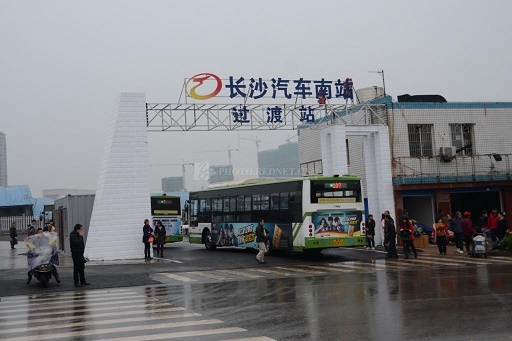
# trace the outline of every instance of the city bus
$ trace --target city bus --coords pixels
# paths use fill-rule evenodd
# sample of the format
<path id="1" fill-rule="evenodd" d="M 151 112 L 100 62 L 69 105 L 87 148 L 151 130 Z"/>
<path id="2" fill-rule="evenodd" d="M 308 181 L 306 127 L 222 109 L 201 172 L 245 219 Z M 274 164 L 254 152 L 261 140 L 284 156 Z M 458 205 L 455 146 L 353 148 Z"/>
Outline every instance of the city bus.
<path id="1" fill-rule="evenodd" d="M 153 229 L 154 230 L 158 221 L 161 221 L 166 230 L 166 243 L 181 242 L 183 238 L 181 227 L 182 227 L 181 212 L 181 198 L 178 196 L 156 195 L 151 195 L 151 214 Z"/>
<path id="2" fill-rule="evenodd" d="M 264 219 L 264 228 L 268 235 L 267 246 L 270 251 L 280 250 L 289 251 L 319 252 L 328 248 L 365 246 L 365 211 L 360 177 L 353 175 L 326 177 L 310 177 L 280 180 L 262 178 L 234 181 L 210 185 L 206 190 L 190 192 L 189 209 L 189 243 L 204 244 L 209 251 L 224 246 L 233 246 L 259 249 L 255 239 L 255 232 L 259 219 Z"/>

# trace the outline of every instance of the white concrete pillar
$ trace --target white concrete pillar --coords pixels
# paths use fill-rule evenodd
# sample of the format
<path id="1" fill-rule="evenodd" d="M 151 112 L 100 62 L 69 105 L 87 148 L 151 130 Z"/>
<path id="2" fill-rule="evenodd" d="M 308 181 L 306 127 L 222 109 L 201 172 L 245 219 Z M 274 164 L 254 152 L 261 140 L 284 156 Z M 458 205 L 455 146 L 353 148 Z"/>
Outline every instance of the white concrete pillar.
<path id="1" fill-rule="evenodd" d="M 348 172 L 346 142 L 345 125 L 332 125 L 322 129 L 321 134 L 321 146 L 322 162 L 323 176 L 331 176 L 335 174 L 342 175 L 349 173 Z"/>
<path id="2" fill-rule="evenodd" d="M 146 122 L 146 99 L 144 93 L 122 93 L 113 114 L 110 130 L 105 148 L 91 220 L 90 226 L 84 226 L 88 231 L 85 254 L 90 260 L 107 260 L 143 258 L 144 248 L 142 241 L 142 227 L 145 218 L 150 219 L 150 190 L 149 167 L 148 138 Z"/>
<path id="3" fill-rule="evenodd" d="M 391 154 L 389 138 L 389 134 L 387 126 L 377 126 L 377 132 L 374 136 L 375 154 L 375 168 L 378 175 L 377 178 L 377 207 L 380 213 L 382 213 L 386 210 L 390 211 L 392 218 L 396 220 L 397 217 L 394 217 L 395 207 L 393 191 L 391 160 Z M 383 236 L 381 236 L 382 240 L 383 243 Z"/>
<path id="4" fill-rule="evenodd" d="M 364 193 L 368 201 L 368 206 L 369 210 L 366 214 L 366 220 L 369 214 L 373 214 L 376 223 L 375 238 L 376 245 L 382 245 L 383 236 L 381 225 L 381 215 L 383 212 L 378 199 L 379 173 L 376 167 L 376 154 L 375 133 L 368 133 L 365 137 L 363 142 L 364 160 L 366 172 L 366 183 L 367 193 Z"/>

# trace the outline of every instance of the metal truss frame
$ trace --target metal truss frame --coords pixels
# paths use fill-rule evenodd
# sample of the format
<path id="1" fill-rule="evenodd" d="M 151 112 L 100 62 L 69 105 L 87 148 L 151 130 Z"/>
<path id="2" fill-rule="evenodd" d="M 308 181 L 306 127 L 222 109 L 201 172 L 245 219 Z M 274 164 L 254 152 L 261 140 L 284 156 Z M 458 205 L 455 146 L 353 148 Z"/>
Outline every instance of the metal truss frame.
<path id="1" fill-rule="evenodd" d="M 246 104 L 248 123 L 234 122 L 232 109 L 244 107 L 239 104 L 200 104 L 146 103 L 146 115 L 148 131 L 208 131 L 255 130 L 295 130 L 301 127 L 309 126 L 310 128 L 336 122 L 346 124 L 347 116 L 365 110 L 372 110 L 370 106 L 376 105 L 366 105 L 328 104 L 324 105 L 316 104 L 290 104 L 278 105 L 282 110 L 280 118 L 282 122 L 267 122 L 268 116 L 266 109 L 276 107 L 277 104 Z M 314 122 L 308 122 L 304 120 L 304 113 L 300 111 L 302 107 L 314 109 L 315 118 Z"/>
<path id="2" fill-rule="evenodd" d="M 148 131 L 186 131 L 193 130 L 197 131 L 228 130 L 294 130 L 308 123 L 313 124 L 324 122 L 338 116 L 338 112 L 346 111 L 347 105 L 321 105 L 317 104 L 307 105 L 290 104 L 278 105 L 282 110 L 280 114 L 280 122 L 268 122 L 267 108 L 274 108 L 276 104 L 246 104 L 248 123 L 234 122 L 232 108 L 239 108 L 243 105 L 223 104 L 181 104 L 159 103 L 146 103 L 146 116 Z M 300 110 L 302 107 L 314 109 L 315 122 L 306 122 Z"/>

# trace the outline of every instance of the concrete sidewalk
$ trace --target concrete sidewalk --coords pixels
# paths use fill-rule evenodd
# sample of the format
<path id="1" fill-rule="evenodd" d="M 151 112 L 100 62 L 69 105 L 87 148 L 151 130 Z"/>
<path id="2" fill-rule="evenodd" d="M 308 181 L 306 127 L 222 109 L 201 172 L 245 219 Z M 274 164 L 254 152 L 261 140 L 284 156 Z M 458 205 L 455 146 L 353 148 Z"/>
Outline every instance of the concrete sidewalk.
<path id="1" fill-rule="evenodd" d="M 426 247 L 422 248 L 416 248 L 418 252 L 418 257 L 422 257 L 422 254 L 428 256 L 441 256 L 438 249 L 437 245 L 430 244 Z M 467 252 L 462 253 L 458 253 L 455 244 L 451 243 L 447 247 L 447 254 L 442 256 L 449 258 L 468 258 Z M 494 256 L 506 257 L 510 257 L 512 263 L 512 253 L 504 250 L 494 250 L 487 252 L 487 257 L 491 258 Z M 399 256 L 403 254 L 401 246 L 398 246 Z"/>

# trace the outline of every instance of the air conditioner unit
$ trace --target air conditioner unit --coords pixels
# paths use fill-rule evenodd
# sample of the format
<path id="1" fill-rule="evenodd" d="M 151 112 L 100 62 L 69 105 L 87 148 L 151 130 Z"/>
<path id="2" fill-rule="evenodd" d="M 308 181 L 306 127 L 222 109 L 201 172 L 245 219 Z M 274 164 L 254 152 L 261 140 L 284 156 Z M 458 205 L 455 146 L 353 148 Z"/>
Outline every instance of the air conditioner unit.
<path id="1" fill-rule="evenodd" d="M 443 155 L 451 157 L 454 156 L 455 152 L 455 148 L 453 147 L 440 147 L 440 155 L 443 156 Z"/>

